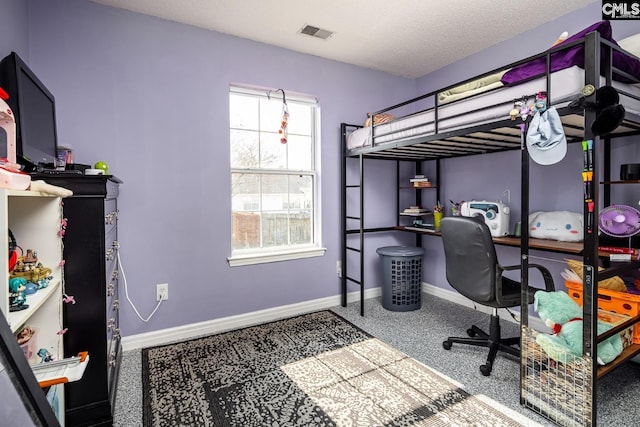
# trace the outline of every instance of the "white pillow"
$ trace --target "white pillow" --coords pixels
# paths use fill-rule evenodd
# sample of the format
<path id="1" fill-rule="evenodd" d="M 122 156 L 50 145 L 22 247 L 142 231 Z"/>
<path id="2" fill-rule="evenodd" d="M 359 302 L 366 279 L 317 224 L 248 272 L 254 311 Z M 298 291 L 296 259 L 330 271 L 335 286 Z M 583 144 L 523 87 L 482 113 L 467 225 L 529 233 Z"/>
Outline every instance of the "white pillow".
<path id="1" fill-rule="evenodd" d="M 636 57 L 640 57 L 640 33 L 633 35 L 628 37 L 622 40 L 618 41 L 618 44 L 625 50 L 635 55 Z"/>
<path id="2" fill-rule="evenodd" d="M 583 224 L 583 214 L 575 212 L 565 211 L 552 211 L 546 212 L 543 211 L 531 213 L 529 217 L 529 235 L 533 238 L 546 239 L 569 242 L 578 242 L 583 241 L 584 237 Z"/>

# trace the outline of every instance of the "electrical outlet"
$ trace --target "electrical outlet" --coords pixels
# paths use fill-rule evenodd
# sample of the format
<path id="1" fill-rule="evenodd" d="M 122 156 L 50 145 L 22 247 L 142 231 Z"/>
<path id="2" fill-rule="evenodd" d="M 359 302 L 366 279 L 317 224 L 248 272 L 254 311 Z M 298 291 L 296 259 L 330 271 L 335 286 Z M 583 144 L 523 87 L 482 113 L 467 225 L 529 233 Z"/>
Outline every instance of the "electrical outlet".
<path id="1" fill-rule="evenodd" d="M 342 277 L 342 261 L 338 260 L 337 262 L 336 260 L 336 271 L 338 276 L 341 277 Z"/>
<path id="2" fill-rule="evenodd" d="M 166 300 L 168 300 L 168 283 L 163 283 L 165 284 L 157 284 L 157 301 Z"/>

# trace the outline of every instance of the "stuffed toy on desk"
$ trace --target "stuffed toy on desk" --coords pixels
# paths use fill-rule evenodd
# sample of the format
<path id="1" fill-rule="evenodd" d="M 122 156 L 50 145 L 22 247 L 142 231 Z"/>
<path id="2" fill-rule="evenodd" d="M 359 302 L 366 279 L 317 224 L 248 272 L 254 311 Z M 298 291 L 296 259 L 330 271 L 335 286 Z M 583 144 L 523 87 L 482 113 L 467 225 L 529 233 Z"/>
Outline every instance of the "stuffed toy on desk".
<path id="1" fill-rule="evenodd" d="M 559 362 L 566 363 L 582 356 L 583 332 L 582 308 L 565 292 L 561 291 L 549 292 L 539 291 L 534 294 L 534 309 L 538 314 L 541 320 L 552 330 L 551 334 L 541 333 L 537 335 L 536 341 L 548 356 L 550 358 Z M 600 343 L 597 347 L 597 360 L 599 365 L 604 365 L 614 360 L 623 350 L 622 338 L 617 334 Z M 611 326 L 598 321 L 598 335 L 612 328 Z"/>
<path id="2" fill-rule="evenodd" d="M 551 211 L 549 212 L 542 211 L 531 213 L 529 217 L 529 236 L 533 238 L 546 239 L 569 242 L 580 242 L 584 240 L 583 214 L 569 211 Z"/>

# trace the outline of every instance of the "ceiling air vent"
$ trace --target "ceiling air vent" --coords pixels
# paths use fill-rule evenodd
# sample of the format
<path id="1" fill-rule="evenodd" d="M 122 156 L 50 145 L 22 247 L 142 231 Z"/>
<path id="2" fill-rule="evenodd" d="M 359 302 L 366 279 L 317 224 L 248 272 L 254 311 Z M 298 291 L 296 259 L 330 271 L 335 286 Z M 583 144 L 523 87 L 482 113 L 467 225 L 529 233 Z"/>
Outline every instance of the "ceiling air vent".
<path id="1" fill-rule="evenodd" d="M 309 25 L 305 25 L 300 31 L 300 33 L 304 34 L 325 40 L 332 36 L 334 34 L 333 32 Z"/>

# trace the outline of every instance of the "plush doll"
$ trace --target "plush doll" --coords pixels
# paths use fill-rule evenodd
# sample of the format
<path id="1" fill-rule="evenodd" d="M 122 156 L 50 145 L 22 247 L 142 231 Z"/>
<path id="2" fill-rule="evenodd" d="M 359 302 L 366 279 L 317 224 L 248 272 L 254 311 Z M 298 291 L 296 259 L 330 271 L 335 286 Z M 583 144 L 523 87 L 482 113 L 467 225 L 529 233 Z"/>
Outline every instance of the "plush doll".
<path id="1" fill-rule="evenodd" d="M 583 241 L 584 237 L 583 226 L 583 214 L 581 213 L 566 211 L 541 211 L 532 213 L 529 215 L 529 234 L 531 238 L 547 239 L 570 242 L 578 242 Z"/>
<path id="2" fill-rule="evenodd" d="M 392 114 L 388 113 L 386 113 L 376 114 L 373 121 L 374 125 L 377 125 L 385 123 L 395 119 L 395 118 Z M 372 114 L 371 113 L 367 113 L 367 118 L 364 124 L 365 127 L 371 126 L 371 118 Z"/>
<path id="3" fill-rule="evenodd" d="M 559 362 L 566 363 L 582 356 L 583 333 L 582 309 L 566 292 L 560 291 L 549 292 L 537 291 L 534 297 L 534 308 L 540 318 L 551 330 L 551 334 L 541 333 L 537 335 L 536 341 L 550 358 Z M 597 361 L 599 365 L 604 365 L 614 360 L 623 350 L 622 338 L 617 334 L 600 343 L 597 347 Z M 611 326 L 598 321 L 598 335 L 611 328 Z"/>
<path id="4" fill-rule="evenodd" d="M 552 47 L 553 47 L 565 41 L 569 35 L 567 31 L 566 31 L 562 33 L 561 33 L 556 40 L 552 45 Z"/>

